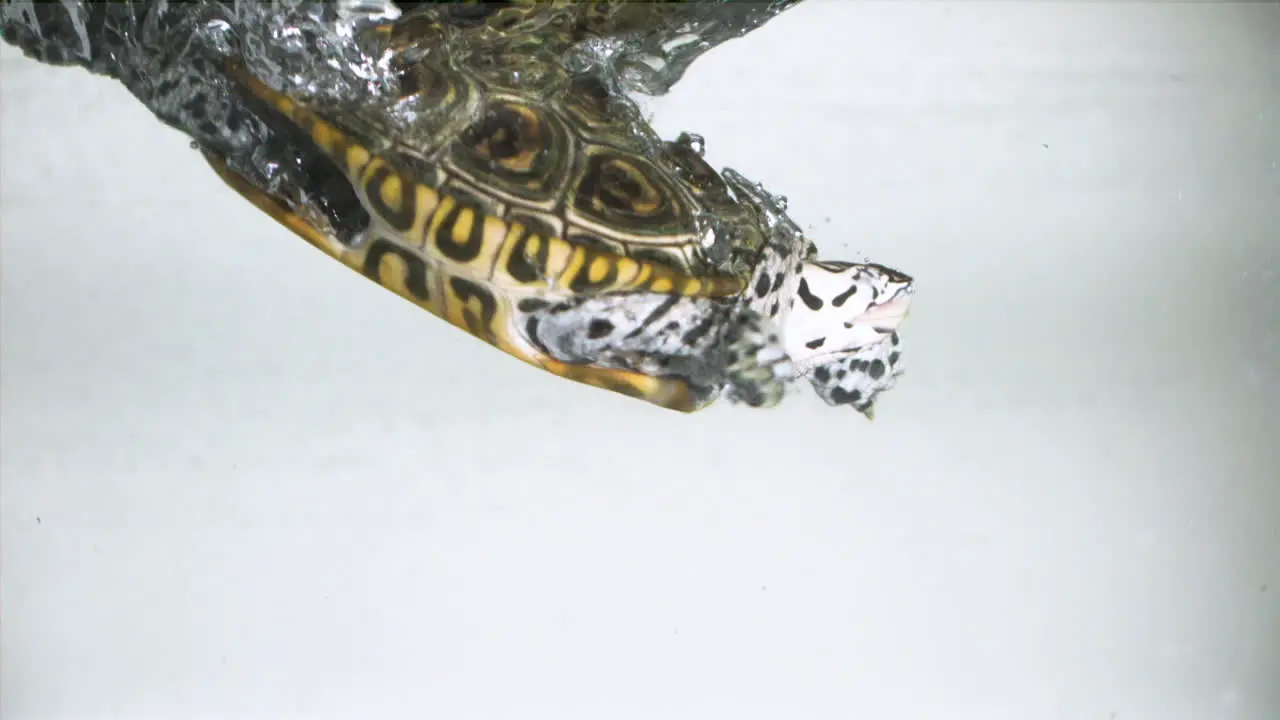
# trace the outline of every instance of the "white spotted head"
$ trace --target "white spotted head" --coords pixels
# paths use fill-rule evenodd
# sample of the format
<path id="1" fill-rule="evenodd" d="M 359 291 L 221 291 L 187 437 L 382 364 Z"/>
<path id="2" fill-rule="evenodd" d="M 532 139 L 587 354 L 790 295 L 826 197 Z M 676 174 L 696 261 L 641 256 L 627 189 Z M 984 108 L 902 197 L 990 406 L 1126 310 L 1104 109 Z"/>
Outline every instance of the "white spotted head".
<path id="1" fill-rule="evenodd" d="M 857 264 L 848 262 L 811 260 L 803 263 L 785 328 L 786 349 L 791 359 L 801 371 L 841 356 L 860 352 L 890 339 L 908 315 L 914 291 L 914 280 L 905 274 L 878 264 Z"/>

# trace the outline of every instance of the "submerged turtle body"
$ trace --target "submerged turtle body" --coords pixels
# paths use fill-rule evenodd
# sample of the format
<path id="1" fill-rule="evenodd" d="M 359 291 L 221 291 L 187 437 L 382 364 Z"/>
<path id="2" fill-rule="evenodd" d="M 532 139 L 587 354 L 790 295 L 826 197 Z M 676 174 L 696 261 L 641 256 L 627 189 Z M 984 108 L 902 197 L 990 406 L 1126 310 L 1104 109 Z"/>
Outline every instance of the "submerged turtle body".
<path id="1" fill-rule="evenodd" d="M 206 156 L 229 184 L 292 230 L 362 275 L 525 362 L 574 380 L 682 411 L 696 411 L 725 391 L 733 401 L 770 407 L 798 373 L 808 378 L 827 403 L 849 405 L 868 413 L 877 393 L 892 385 L 898 371 L 896 328 L 908 310 L 913 281 L 901 273 L 876 265 L 818 262 L 800 232 L 778 231 L 773 199 L 729 171 L 723 177 L 703 161 L 695 137 L 662 143 L 637 116 L 633 106 L 590 72 L 571 72 L 559 60 L 576 38 L 574 27 L 523 9 L 503 21 L 498 15 L 469 29 L 441 25 L 438 15 L 417 15 L 381 28 L 399 66 L 400 109 L 418 118 L 411 134 L 383 135 L 376 124 L 355 114 L 325 113 L 268 85 L 238 62 L 231 63 L 228 75 L 279 132 L 315 150 L 310 172 L 338 198 L 340 184 L 359 207 L 344 209 L 362 219 L 349 234 L 297 198 L 265 192 L 234 172 L 213 152 Z M 469 51 L 455 53 L 450 39 L 468 33 Z M 537 31 L 505 32 L 493 28 L 542 23 Z"/>

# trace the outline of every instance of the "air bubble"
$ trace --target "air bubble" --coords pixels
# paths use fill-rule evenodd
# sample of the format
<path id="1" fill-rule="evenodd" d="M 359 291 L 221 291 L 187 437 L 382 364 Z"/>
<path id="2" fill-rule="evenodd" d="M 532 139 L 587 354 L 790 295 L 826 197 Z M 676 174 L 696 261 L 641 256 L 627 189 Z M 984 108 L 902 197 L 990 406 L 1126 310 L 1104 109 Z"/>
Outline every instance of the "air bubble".
<path id="1" fill-rule="evenodd" d="M 698 134 L 690 133 L 683 133 L 678 140 L 681 144 L 690 149 L 700 157 L 704 156 L 706 143 L 704 137 Z"/>

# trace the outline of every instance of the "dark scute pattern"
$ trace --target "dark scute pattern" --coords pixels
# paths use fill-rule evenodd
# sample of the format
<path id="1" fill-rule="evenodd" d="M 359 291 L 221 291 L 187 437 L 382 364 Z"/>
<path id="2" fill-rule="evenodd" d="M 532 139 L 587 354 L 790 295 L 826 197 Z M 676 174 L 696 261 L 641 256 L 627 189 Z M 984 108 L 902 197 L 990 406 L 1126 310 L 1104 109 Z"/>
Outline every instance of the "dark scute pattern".
<path id="1" fill-rule="evenodd" d="M 647 161 L 638 157 L 617 155 L 607 152 L 592 152 L 588 157 L 575 194 L 574 210 L 595 222 L 638 232 L 653 234 L 667 233 L 680 229 L 680 222 L 684 220 L 683 203 L 678 193 L 662 173 Z"/>

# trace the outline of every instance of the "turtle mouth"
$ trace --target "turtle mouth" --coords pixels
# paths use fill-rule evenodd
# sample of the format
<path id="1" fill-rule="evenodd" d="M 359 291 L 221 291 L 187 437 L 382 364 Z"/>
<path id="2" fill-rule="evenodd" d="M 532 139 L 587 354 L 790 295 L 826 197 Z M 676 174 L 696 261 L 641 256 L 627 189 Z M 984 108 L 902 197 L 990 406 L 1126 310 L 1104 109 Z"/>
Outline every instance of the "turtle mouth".
<path id="1" fill-rule="evenodd" d="M 888 334 L 897 330 L 905 320 L 910 313 L 912 296 L 910 289 L 905 289 L 898 292 L 892 300 L 878 305 L 859 315 L 856 320 L 857 324 L 867 325 L 880 334 Z"/>

